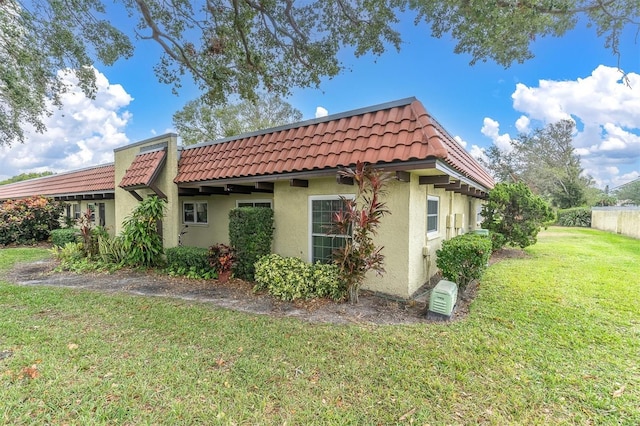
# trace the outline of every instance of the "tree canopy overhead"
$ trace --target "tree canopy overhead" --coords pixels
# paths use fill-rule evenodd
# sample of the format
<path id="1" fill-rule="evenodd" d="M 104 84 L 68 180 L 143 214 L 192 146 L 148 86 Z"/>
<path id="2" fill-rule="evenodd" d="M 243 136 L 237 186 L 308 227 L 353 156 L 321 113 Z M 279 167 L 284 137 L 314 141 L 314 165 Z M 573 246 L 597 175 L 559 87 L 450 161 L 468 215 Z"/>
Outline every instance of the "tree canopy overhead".
<path id="1" fill-rule="evenodd" d="M 261 88 L 284 96 L 293 87 L 317 86 L 323 77 L 336 76 L 344 68 L 337 55 L 344 46 L 351 46 L 356 56 L 368 53 L 381 54 L 390 48 L 398 49 L 403 41 L 397 27 L 401 12 L 413 12 L 416 24 L 424 23 L 436 38 L 450 33 L 457 41 L 455 52 L 469 54 L 472 62 L 491 60 L 505 66 L 532 58 L 530 43 L 539 36 L 560 36 L 575 26 L 579 17 L 584 16 L 604 39 L 605 46 L 617 54 L 621 32 L 628 26 L 640 27 L 640 4 L 635 0 L 510 0 L 493 2 L 461 0 L 310 0 L 302 3 L 288 0 L 125 0 L 107 4 L 101 0 L 76 0 L 72 2 L 53 0 L 3 0 L 0 4 L 0 55 L 3 65 L 0 69 L 0 145 L 24 140 L 24 126 L 28 124 L 40 132 L 44 130 L 42 115 L 58 104 L 65 87 L 60 72 L 74 70 L 86 95 L 95 94 L 95 75 L 90 66 L 98 62 L 108 65 L 134 54 L 132 38 L 155 41 L 164 51 L 154 69 L 160 81 L 178 87 L 185 74 L 190 74 L 205 92 L 209 103 L 219 103 L 232 94 L 251 100 Z M 135 28 L 119 26 L 128 21 L 109 20 L 109 14 L 124 12 L 138 21 Z"/>
<path id="2" fill-rule="evenodd" d="M 236 102 L 229 102 L 221 105 L 211 106 L 202 98 L 190 101 L 180 110 L 173 115 L 173 122 L 181 137 L 184 145 L 190 145 L 233 136 L 249 132 L 297 122 L 302 119 L 302 113 L 291 105 L 274 94 L 261 94 L 254 100 L 243 100 Z"/>

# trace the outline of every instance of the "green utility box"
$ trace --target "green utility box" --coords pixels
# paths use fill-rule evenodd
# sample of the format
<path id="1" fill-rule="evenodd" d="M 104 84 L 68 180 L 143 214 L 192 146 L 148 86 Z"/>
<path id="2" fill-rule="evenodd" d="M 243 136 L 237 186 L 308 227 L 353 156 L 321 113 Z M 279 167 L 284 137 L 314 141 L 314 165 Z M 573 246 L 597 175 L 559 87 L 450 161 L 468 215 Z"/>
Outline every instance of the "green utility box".
<path id="1" fill-rule="evenodd" d="M 429 307 L 427 315 L 428 319 L 434 319 L 445 320 L 450 319 L 456 304 L 457 300 L 458 287 L 456 283 L 442 279 L 432 290 L 429 302 Z"/>
<path id="2" fill-rule="evenodd" d="M 473 230 L 473 233 L 479 235 L 485 236 L 489 236 L 489 230 L 487 229 L 477 229 Z"/>

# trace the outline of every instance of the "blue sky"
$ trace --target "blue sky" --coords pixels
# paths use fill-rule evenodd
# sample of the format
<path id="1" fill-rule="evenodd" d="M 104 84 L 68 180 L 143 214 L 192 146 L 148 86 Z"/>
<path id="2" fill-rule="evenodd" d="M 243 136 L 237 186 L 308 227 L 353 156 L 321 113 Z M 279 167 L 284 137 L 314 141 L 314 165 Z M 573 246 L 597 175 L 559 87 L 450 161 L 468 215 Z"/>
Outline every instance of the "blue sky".
<path id="1" fill-rule="evenodd" d="M 293 89 L 288 101 L 302 112 L 304 119 L 314 118 L 318 106 L 332 114 L 412 96 L 417 97 L 431 114 L 476 157 L 493 143 L 506 147 L 510 137 L 562 118 L 573 117 L 580 130 L 575 139 L 576 151 L 581 155 L 583 166 L 602 188 L 606 185 L 614 187 L 640 176 L 640 45 L 636 44 L 634 31 L 627 31 L 622 41 L 620 66 L 635 83 L 628 87 L 621 82 L 617 59 L 604 46 L 604 40 L 596 37 L 594 29 L 582 24 L 562 38 L 541 38 L 532 45 L 535 58 L 506 69 L 491 62 L 469 65 L 469 56 L 453 54 L 455 42 L 447 38 L 433 39 L 424 24 L 416 28 L 410 19 L 400 25 L 405 42 L 399 54 L 392 50 L 380 57 L 367 56 L 357 59 L 346 50 L 340 55 L 348 69 L 336 78 L 324 80 L 319 88 Z M 190 100 L 200 96 L 197 88 L 186 78 L 178 96 L 172 95 L 171 88 L 158 83 L 152 69 L 161 51 L 152 41 L 139 41 L 133 58 L 108 67 L 96 64 L 100 89 L 97 99 L 92 102 L 79 96 L 70 97 L 62 110 L 47 119 L 49 131 L 44 135 L 33 134 L 24 144 L 0 149 L 0 180 L 24 172 L 48 170 L 60 172 L 112 161 L 114 148 L 173 130 L 172 115 Z"/>

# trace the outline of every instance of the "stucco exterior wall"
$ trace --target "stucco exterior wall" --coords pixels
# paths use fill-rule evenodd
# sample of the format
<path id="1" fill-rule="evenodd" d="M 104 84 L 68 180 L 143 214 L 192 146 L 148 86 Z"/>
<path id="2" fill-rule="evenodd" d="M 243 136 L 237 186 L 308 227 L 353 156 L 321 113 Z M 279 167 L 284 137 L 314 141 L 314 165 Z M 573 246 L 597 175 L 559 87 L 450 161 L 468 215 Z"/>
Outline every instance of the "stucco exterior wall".
<path id="1" fill-rule="evenodd" d="M 442 241 L 475 228 L 475 212 L 481 201 L 467 196 L 436 188 L 432 185 L 419 185 L 418 175 L 412 175 L 410 182 L 391 181 L 388 187 L 388 193 L 384 200 L 392 213 L 383 219 L 375 243 L 384 246 L 385 264 L 386 273 L 380 277 L 371 272 L 367 277 L 364 288 L 403 298 L 409 298 L 437 272 L 436 259 L 436 251 L 441 247 Z M 295 256 L 307 261 L 311 260 L 309 244 L 310 238 L 309 197 L 321 195 L 355 195 L 357 189 L 353 186 L 339 185 L 331 178 L 310 180 L 308 188 L 290 187 L 288 182 L 277 182 L 274 191 L 275 229 L 274 242 L 274 252 L 286 256 Z M 434 196 L 439 198 L 439 220 L 437 233 L 427 235 L 427 196 Z M 455 214 L 462 215 L 456 225 Z"/>
<path id="2" fill-rule="evenodd" d="M 274 243 L 273 248 L 274 252 L 286 256 L 298 257 L 306 261 L 310 261 L 309 244 L 309 197 L 319 195 L 355 195 L 356 191 L 355 186 L 337 184 L 334 178 L 309 180 L 309 188 L 291 187 L 288 181 L 281 181 L 275 182 L 274 193 Z"/>
<path id="3" fill-rule="evenodd" d="M 591 226 L 592 228 L 620 234 L 640 239 L 640 207 L 594 207 L 592 210 L 592 221 Z"/>
<path id="4" fill-rule="evenodd" d="M 97 199 L 95 200 L 81 200 L 74 202 L 65 202 L 65 206 L 68 205 L 78 204 L 80 209 L 80 214 L 83 214 L 87 209 L 90 204 L 95 204 L 96 206 L 100 203 L 104 203 L 105 207 L 104 212 L 104 225 L 108 233 L 112 236 L 114 236 L 116 231 L 115 230 L 116 226 L 115 221 L 115 200 L 111 199 L 101 200 Z M 100 224 L 99 215 L 98 209 L 96 209 L 96 221 L 94 225 L 96 226 Z"/>
<path id="5" fill-rule="evenodd" d="M 126 171 L 142 148 L 163 143 L 167 143 L 167 155 L 165 163 L 156 181 L 156 185 L 167 197 L 167 206 L 163 223 L 163 241 L 165 247 L 172 247 L 177 245 L 180 219 L 180 211 L 178 197 L 178 189 L 173 180 L 177 174 L 178 157 L 177 140 L 177 135 L 169 134 L 139 142 L 114 150 L 115 164 L 115 223 L 116 235 L 122 231 L 122 224 L 139 202 L 127 191 L 118 186 L 124 176 Z M 155 193 L 150 189 L 135 191 L 144 198 Z"/>
<path id="6" fill-rule="evenodd" d="M 229 244 L 229 211 L 236 207 L 238 201 L 258 201 L 271 200 L 273 203 L 273 194 L 255 193 L 257 194 L 218 195 L 191 197 L 180 197 L 179 206 L 180 221 L 179 230 L 184 229 L 184 226 L 182 209 L 185 202 L 207 202 L 207 224 L 188 224 L 186 231 L 182 238 L 183 245 L 189 246 L 202 247 L 206 248 L 217 243 Z"/>

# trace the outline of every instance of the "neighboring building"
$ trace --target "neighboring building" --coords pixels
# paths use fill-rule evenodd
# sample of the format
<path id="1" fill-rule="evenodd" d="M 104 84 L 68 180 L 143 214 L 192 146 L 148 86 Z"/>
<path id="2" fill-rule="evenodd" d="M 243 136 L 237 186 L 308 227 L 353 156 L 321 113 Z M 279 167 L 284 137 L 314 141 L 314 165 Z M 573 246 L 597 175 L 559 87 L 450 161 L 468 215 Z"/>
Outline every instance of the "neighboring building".
<path id="1" fill-rule="evenodd" d="M 275 221 L 273 252 L 286 256 L 296 256 L 308 261 L 325 260 L 338 240 L 349 236 L 327 236 L 324 225 L 331 222 L 331 214 L 340 207 L 340 196 L 350 197 L 356 194 L 355 187 L 338 176 L 339 168 L 361 161 L 393 174 L 395 178 L 389 185 L 386 199 L 391 215 L 383 219 L 376 242 L 384 247 L 386 273 L 383 277 L 368 276 L 365 288 L 404 298 L 408 298 L 436 273 L 435 252 L 444 240 L 476 228 L 476 212 L 494 183 L 491 177 L 440 125 L 414 97 L 394 102 L 242 135 L 209 143 L 179 148 L 176 135 L 169 134 L 115 149 L 115 164 L 0 186 L 0 199 L 45 194 L 80 207 L 99 202 L 104 206 L 104 224 L 118 234 L 125 218 L 140 200 L 153 193 L 168 200 L 168 211 L 162 226 L 165 247 L 177 246 L 178 234 L 188 225 L 187 233 L 182 238 L 183 244 L 205 247 L 215 243 L 228 243 L 228 215 L 232 208 L 249 205 L 273 208 Z M 110 185 L 90 186 L 95 180 L 110 179 Z M 77 179 L 85 180 L 87 185 L 64 185 Z"/>

